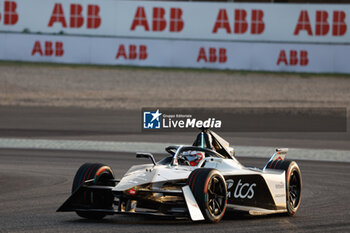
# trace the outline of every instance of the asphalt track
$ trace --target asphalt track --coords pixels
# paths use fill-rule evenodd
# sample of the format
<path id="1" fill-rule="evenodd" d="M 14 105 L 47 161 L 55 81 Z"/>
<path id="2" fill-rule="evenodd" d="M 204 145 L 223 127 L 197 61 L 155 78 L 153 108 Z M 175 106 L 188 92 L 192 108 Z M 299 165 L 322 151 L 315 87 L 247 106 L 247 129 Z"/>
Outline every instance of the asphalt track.
<path id="1" fill-rule="evenodd" d="M 350 232 L 350 202 L 349 198 L 350 184 L 350 163 L 343 162 L 297 161 L 301 169 L 303 177 L 303 196 L 300 211 L 293 217 L 275 215 L 255 217 L 237 215 L 236 213 L 230 213 L 218 224 L 195 223 L 185 220 L 177 220 L 123 216 L 110 216 L 101 221 L 93 221 L 82 219 L 72 213 L 56 213 L 55 211 L 69 195 L 74 175 L 79 166 L 85 162 L 100 162 L 110 165 L 113 169 L 117 178 L 121 177 L 131 165 L 145 163 L 144 159 L 136 159 L 134 153 L 91 151 L 0 149 L 0 232 L 282 232 Z M 133 113 L 121 111 L 100 111 L 77 109 L 41 108 L 7 108 L 0 108 L 0 136 L 16 138 L 40 138 L 73 140 L 78 139 L 127 141 L 151 141 L 192 142 L 193 134 L 177 135 L 146 135 L 138 133 L 138 128 L 130 125 L 139 118 Z M 348 135 L 325 134 L 293 135 L 285 135 L 281 138 L 274 135 L 245 135 L 244 140 L 233 134 L 228 136 L 230 142 L 235 139 L 242 144 L 263 144 L 270 147 L 274 144 L 293 145 L 304 147 L 322 146 L 329 149 L 348 149 Z M 241 157 L 239 159 L 245 166 L 263 167 L 267 159 Z M 158 154 L 156 160 L 162 157 Z"/>
<path id="2" fill-rule="evenodd" d="M 101 162 L 111 165 L 117 177 L 121 177 L 124 172 L 133 164 L 146 162 L 142 159 L 136 159 L 134 154 L 126 153 L 63 151 L 25 150 L 11 150 L 1 149 L 0 154 L 1 159 L 0 170 L 0 181 L 1 185 L 0 196 L 0 231 L 7 232 L 112 232 L 282 232 L 346 232 L 350 230 L 350 202 L 348 197 L 350 184 L 349 163 L 316 162 L 310 161 L 298 161 L 303 175 L 303 196 L 301 208 L 295 217 L 289 217 L 277 215 L 258 217 L 241 216 L 231 212 L 218 224 L 195 223 L 185 220 L 178 220 L 123 216 L 110 216 L 100 221 L 94 221 L 81 219 L 74 213 L 56 213 L 55 211 L 62 202 L 69 196 L 73 177 L 77 168 L 84 162 Z M 242 164 L 259 167 L 263 167 L 266 159 L 247 158 L 241 158 Z"/>
<path id="3" fill-rule="evenodd" d="M 103 109 L 93 108 L 89 109 L 76 107 L 29 107 L 7 106 L 0 106 L 0 138 L 29 138 L 79 140 L 84 140 L 146 142 L 165 142 L 189 144 L 193 142 L 196 132 L 181 133 L 177 132 L 173 133 L 169 132 L 165 133 L 141 133 L 141 109 L 137 110 L 113 109 Z M 249 146 L 257 146 L 305 148 L 311 148 L 345 150 L 350 150 L 350 123 L 347 126 L 347 132 L 279 132 L 230 132 L 219 133 L 234 146 L 236 145 Z"/>

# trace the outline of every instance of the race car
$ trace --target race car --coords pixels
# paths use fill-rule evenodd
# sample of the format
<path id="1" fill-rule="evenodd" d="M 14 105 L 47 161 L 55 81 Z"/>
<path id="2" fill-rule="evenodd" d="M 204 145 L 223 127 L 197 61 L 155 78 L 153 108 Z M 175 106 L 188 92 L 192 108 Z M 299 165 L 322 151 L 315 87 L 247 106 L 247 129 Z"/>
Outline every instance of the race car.
<path id="1" fill-rule="evenodd" d="M 149 153 L 137 153 L 136 158 L 149 158 L 153 163 L 132 166 L 120 180 L 115 179 L 112 169 L 108 166 L 98 163 L 85 163 L 78 170 L 74 178 L 72 189 L 72 195 L 59 207 L 58 212 L 74 211 L 81 217 L 91 219 L 101 219 L 107 215 L 120 214 L 161 216 L 179 218 L 188 218 L 194 221 L 219 222 L 228 210 L 246 213 L 253 215 L 284 213 L 291 216 L 295 214 L 299 208 L 301 203 L 302 176 L 296 161 L 285 160 L 288 148 L 277 149 L 262 169 L 243 166 L 236 158 L 234 150 L 224 139 L 209 129 L 202 129 L 193 144 L 189 146 L 183 145 L 165 147 L 167 154 L 162 160 L 156 162 L 153 155 Z"/>

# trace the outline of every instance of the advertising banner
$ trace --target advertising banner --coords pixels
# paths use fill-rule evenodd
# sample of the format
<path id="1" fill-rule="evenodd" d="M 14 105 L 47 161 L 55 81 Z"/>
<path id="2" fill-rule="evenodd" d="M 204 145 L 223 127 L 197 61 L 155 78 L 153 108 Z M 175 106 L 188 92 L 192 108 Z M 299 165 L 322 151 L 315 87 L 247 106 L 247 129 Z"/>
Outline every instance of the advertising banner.
<path id="1" fill-rule="evenodd" d="M 299 43 L 323 43 L 346 44 L 350 43 L 350 4 L 284 4 L 230 3 L 178 2 L 144 1 L 86 0 L 82 1 L 72 0 L 0 0 L 0 32 L 17 32 L 51 34 L 85 35 L 98 36 L 167 39 L 196 40 L 270 42 Z"/>
<path id="2" fill-rule="evenodd" d="M 42 35 L 10 33 L 0 33 L 0 60 L 51 62 L 82 64 L 99 64 L 145 66 L 160 67 L 204 68 L 217 69 L 246 70 L 286 71 L 299 72 L 342 73 L 350 73 L 350 66 L 348 57 L 350 53 L 350 45 L 310 44 L 278 43 L 265 43 L 206 41 L 175 40 L 114 38 L 76 36 Z"/>

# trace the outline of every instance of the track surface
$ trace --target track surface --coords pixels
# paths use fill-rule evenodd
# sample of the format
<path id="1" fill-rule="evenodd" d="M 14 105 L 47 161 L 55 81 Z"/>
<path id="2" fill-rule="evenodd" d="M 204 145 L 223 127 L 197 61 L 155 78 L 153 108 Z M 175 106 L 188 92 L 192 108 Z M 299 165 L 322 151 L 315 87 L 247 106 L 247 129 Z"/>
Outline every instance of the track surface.
<path id="1" fill-rule="evenodd" d="M 191 143 L 194 138 L 193 133 L 183 134 L 140 134 L 140 108 L 146 107 L 317 107 L 350 107 L 350 78 L 336 78 L 327 76 L 266 74 L 219 72 L 176 71 L 145 69 L 115 69 L 79 67 L 6 64 L 0 63 L 0 138 L 28 138 L 82 140 Z M 295 217 L 274 216 L 256 217 L 242 217 L 231 214 L 218 224 L 193 223 L 189 221 L 119 216 L 111 216 L 101 221 L 90 221 L 81 219 L 73 213 L 56 213 L 55 211 L 69 195 L 74 174 L 80 165 L 85 162 L 101 162 L 111 165 L 119 179 L 132 164 L 145 162 L 134 158 L 134 154 L 120 153 L 64 151 L 24 150 L 0 149 L 0 232 L 180 232 L 350 232 L 350 173 L 350 163 L 342 163 L 299 161 L 303 176 L 304 188 L 301 208 Z M 335 149 L 350 150 L 350 123 L 346 133 L 225 133 L 221 135 L 234 145 Z M 241 158 L 243 164 L 260 167 L 266 163 L 265 159 Z"/>
<path id="2" fill-rule="evenodd" d="M 350 184 L 349 163 L 341 163 L 302 161 L 298 161 L 303 175 L 303 195 L 301 208 L 295 217 L 277 216 L 251 217 L 229 214 L 224 220 L 217 224 L 194 223 L 183 220 L 169 220 L 139 217 L 121 216 L 110 216 L 101 221 L 93 221 L 81 219 L 73 213 L 56 213 L 55 211 L 64 200 L 69 196 L 73 177 L 78 167 L 85 162 L 101 162 L 111 165 L 117 177 L 121 177 L 131 165 L 146 162 L 141 159 L 136 159 L 134 154 L 122 153 L 114 153 L 67 151 L 19 150 L 11 150 L 1 149 L 0 154 L 1 163 L 0 168 L 0 231 L 23 232 L 35 232 L 39 231 L 52 232 L 153 232 L 258 232 L 278 232 L 282 231 L 297 232 L 323 232 L 327 231 L 338 232 L 350 231 L 350 202 L 348 197 Z M 241 158 L 240 161 L 245 165 L 261 167 L 267 162 L 261 159 L 247 158 Z M 157 160 L 162 156 L 158 155 Z"/>
<path id="3" fill-rule="evenodd" d="M 176 132 L 161 133 L 156 132 L 152 133 L 141 133 L 141 109 L 133 110 L 118 109 L 120 110 L 94 108 L 88 109 L 76 107 L 29 107 L 7 106 L 0 106 L 0 137 L 5 138 L 36 138 L 47 139 L 49 138 L 71 140 L 88 140 L 146 142 L 155 142 L 180 143 L 187 144 L 192 143 L 197 132 L 190 132 L 186 133 Z M 255 133 L 245 132 L 228 132 L 222 133 L 218 131 L 219 134 L 234 146 L 238 145 L 251 146 L 261 146 L 299 148 L 335 149 L 346 150 L 350 150 L 350 123 L 347 127 L 347 132 L 328 132 L 323 133 L 305 132 L 259 132 Z"/>

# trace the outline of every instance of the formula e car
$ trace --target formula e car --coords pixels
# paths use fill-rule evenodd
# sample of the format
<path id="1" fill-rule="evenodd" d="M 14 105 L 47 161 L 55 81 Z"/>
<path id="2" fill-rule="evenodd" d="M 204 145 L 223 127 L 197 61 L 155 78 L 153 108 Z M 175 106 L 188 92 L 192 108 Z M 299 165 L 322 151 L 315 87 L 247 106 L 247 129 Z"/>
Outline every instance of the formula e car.
<path id="1" fill-rule="evenodd" d="M 81 217 L 91 219 L 101 219 L 107 215 L 119 214 L 140 215 L 151 215 L 181 218 L 185 217 L 195 221 L 219 222 L 227 210 L 238 210 L 254 215 L 282 213 L 293 216 L 297 211 L 301 202 L 302 176 L 297 162 L 285 160 L 288 149 L 277 149 L 263 169 L 246 167 L 239 163 L 235 157 L 234 149 L 230 147 L 228 142 L 209 129 L 202 129 L 192 146 L 170 146 L 166 148 L 167 155 L 157 163 L 151 153 L 137 153 L 136 158 L 148 158 L 153 162 L 148 164 L 132 166 L 120 181 L 115 179 L 111 168 L 103 164 L 94 164 L 86 163 L 81 166 L 75 175 L 72 188 L 72 194 L 57 211 L 74 211 Z"/>

